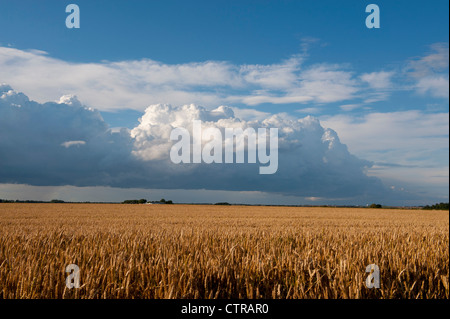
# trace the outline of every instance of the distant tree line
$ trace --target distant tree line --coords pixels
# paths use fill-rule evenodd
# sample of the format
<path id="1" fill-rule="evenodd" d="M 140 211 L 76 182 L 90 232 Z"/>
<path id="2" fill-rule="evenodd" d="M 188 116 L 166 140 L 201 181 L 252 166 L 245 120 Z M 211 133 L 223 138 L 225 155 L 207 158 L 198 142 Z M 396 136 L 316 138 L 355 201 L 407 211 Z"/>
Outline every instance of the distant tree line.
<path id="1" fill-rule="evenodd" d="M 16 201 L 12 200 L 0 199 L 0 203 L 13 203 Z"/>
<path id="2" fill-rule="evenodd" d="M 422 208 L 425 210 L 449 210 L 449 203 L 437 203 L 433 205 L 430 206 L 428 205 Z"/>
<path id="3" fill-rule="evenodd" d="M 374 203 L 370 205 L 369 208 L 382 208 L 382 205 L 380 204 L 376 204 Z"/>
<path id="4" fill-rule="evenodd" d="M 52 203 L 64 203 L 64 201 L 63 200 L 53 199 L 49 202 Z"/>
<path id="5" fill-rule="evenodd" d="M 14 200 L 0 199 L 0 203 L 64 203 L 64 201 L 62 200 L 54 199 L 50 201 L 46 201 L 28 200 Z"/>
<path id="6" fill-rule="evenodd" d="M 124 204 L 143 204 L 150 203 L 167 204 L 173 204 L 173 201 L 171 200 L 166 200 L 163 198 L 159 201 L 150 201 L 150 202 L 145 199 L 141 199 L 137 200 L 137 199 L 129 200 L 125 200 L 121 203 Z"/>
<path id="7" fill-rule="evenodd" d="M 138 199 L 134 199 L 132 200 L 125 200 L 121 203 L 126 204 L 143 204 L 147 203 L 147 200 L 146 199 L 142 199 L 136 200 Z"/>

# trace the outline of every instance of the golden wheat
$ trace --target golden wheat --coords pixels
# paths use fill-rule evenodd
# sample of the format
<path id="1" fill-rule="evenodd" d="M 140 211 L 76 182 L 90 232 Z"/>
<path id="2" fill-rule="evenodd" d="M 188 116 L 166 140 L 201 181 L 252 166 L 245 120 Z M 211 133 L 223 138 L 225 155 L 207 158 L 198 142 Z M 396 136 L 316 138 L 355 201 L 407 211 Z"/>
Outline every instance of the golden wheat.
<path id="1" fill-rule="evenodd" d="M 449 298 L 449 211 L 443 211 L 337 208 L 253 207 L 235 206 L 159 205 L 82 204 L 0 204 L 0 298 Z M 80 267 L 81 288 L 67 289 L 65 282 L 66 278 L 65 267 L 74 263 Z M 365 267 L 370 264 L 379 265 L 381 288 L 367 289 Z"/>

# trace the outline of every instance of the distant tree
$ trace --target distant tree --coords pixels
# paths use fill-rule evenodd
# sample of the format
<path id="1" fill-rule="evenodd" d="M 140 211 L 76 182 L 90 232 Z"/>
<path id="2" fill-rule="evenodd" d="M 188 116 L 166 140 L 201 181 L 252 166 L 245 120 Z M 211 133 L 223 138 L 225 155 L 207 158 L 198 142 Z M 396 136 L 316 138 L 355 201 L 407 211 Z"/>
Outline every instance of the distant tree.
<path id="1" fill-rule="evenodd" d="M 53 199 L 49 202 L 52 203 L 64 203 L 64 201 L 63 200 Z"/>
<path id="2" fill-rule="evenodd" d="M 163 197 L 160 201 L 161 203 L 165 203 L 166 201 Z"/>
<path id="3" fill-rule="evenodd" d="M 373 208 L 382 208 L 382 205 L 373 203 L 374 204 L 372 204 L 368 207 Z"/>
<path id="4" fill-rule="evenodd" d="M 173 201 L 172 200 L 168 200 L 164 202 L 167 204 L 173 204 Z"/>
<path id="5" fill-rule="evenodd" d="M 142 199 L 136 200 L 138 199 L 134 199 L 132 200 L 125 200 L 121 203 L 124 204 L 143 204 L 147 203 L 147 200 L 146 199 Z"/>
<path id="6" fill-rule="evenodd" d="M 437 203 L 431 206 L 427 205 L 424 207 L 422 208 L 425 210 L 449 210 L 449 203 L 444 203 L 440 202 L 442 203 Z"/>
<path id="7" fill-rule="evenodd" d="M 121 203 L 126 204 L 138 204 L 138 200 L 125 200 Z"/>
<path id="8" fill-rule="evenodd" d="M 226 202 L 219 202 L 214 205 L 232 205 L 230 203 Z"/>

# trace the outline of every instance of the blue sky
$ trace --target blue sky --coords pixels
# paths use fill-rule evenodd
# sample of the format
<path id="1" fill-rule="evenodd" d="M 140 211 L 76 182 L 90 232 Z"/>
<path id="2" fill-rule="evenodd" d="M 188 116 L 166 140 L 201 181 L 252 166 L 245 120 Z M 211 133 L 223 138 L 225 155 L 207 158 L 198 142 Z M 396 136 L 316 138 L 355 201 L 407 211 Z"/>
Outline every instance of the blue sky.
<path id="1" fill-rule="evenodd" d="M 436 0 L 432 6 L 425 1 L 376 1 L 381 10 L 382 27 L 377 30 L 365 29 L 365 8 L 369 1 L 169 1 L 91 1 L 81 0 L 73 2 L 80 6 L 82 15 L 82 28 L 76 31 L 65 28 L 65 7 L 71 1 L 49 0 L 43 2 L 2 0 L 0 27 L 9 32 L 2 32 L 2 43 L 10 43 L 19 49 L 36 48 L 49 52 L 53 57 L 76 62 L 98 62 L 102 60 L 123 60 L 150 57 L 155 60 L 170 64 L 209 60 L 229 61 L 239 64 L 269 64 L 297 53 L 302 50 L 301 39 L 307 37 L 317 38 L 332 48 L 332 52 L 318 49 L 311 58 L 312 62 L 351 63 L 365 71 L 370 71 L 374 65 L 397 63 L 403 61 L 406 56 L 417 56 L 423 53 L 424 47 L 432 43 L 445 41 L 448 36 L 448 14 L 448 2 Z"/>
<path id="2" fill-rule="evenodd" d="M 219 179 L 216 185 L 204 183 L 193 189 L 181 183 L 184 190 L 174 193 L 174 199 L 187 197 L 203 202 L 211 196 L 196 189 L 203 188 L 221 192 L 217 196 L 243 202 L 261 202 L 266 196 L 259 192 L 271 192 L 277 203 L 362 203 L 371 199 L 394 204 L 418 204 L 448 199 L 448 1 L 325 1 L 18 1 L 0 0 L 0 81 L 41 104 L 67 94 L 76 95 L 83 105 L 97 109 L 109 128 L 127 127 L 134 137 L 133 154 L 143 154 L 135 140 L 149 124 L 139 120 L 150 104 L 171 104 L 175 115 L 182 105 L 193 103 L 210 111 L 224 104 L 234 110 L 234 117 L 246 121 L 261 121 L 280 113 L 286 126 L 309 115 L 319 119 L 321 127 L 333 129 L 351 154 L 373 164 L 361 172 L 378 180 L 388 191 L 373 198 L 356 194 L 349 185 L 348 194 L 312 195 L 297 187 L 298 179 L 287 180 L 293 191 L 288 193 L 282 186 L 267 189 L 255 187 L 264 182 L 250 177 L 242 182 L 246 189 L 234 189 Z M 156 192 L 154 183 L 130 182 L 131 176 L 124 182 L 81 182 L 70 177 L 58 180 L 12 174 L 17 167 L 11 166 L 0 178 L 0 197 L 31 196 L 42 198 L 53 195 L 75 200 L 87 198 L 82 187 L 116 187 L 108 192 L 97 189 L 104 201 L 127 195 L 131 186 L 140 196 Z M 65 6 L 71 3 L 79 5 L 81 13 L 81 29 L 65 28 Z M 365 6 L 375 2 L 381 11 L 381 29 L 367 29 Z M 77 125 L 64 123 L 76 132 L 87 131 L 83 124 L 93 120 L 87 115 Z M 289 158 L 287 170 L 297 170 L 303 159 L 300 152 L 298 162 Z M 311 177 L 311 189 L 324 177 L 319 174 Z M 63 185 L 79 186 L 77 190 L 60 192 Z M 8 138 L 18 134 L 13 128 L 2 133 Z M 10 183 L 30 184 L 19 191 Z M 45 117 L 53 121 L 61 120 L 55 112 Z M 110 180 L 117 180 L 114 171 L 107 171 Z M 163 118 L 163 108 L 152 109 Z M 157 169 L 148 167 L 140 162 L 139 169 Z M 79 146 L 80 160 L 85 151 Z M 17 128 L 25 124 L 19 120 Z M 5 100 L 5 105 L 15 104 Z M 119 158 L 130 156 L 124 153 Z"/>

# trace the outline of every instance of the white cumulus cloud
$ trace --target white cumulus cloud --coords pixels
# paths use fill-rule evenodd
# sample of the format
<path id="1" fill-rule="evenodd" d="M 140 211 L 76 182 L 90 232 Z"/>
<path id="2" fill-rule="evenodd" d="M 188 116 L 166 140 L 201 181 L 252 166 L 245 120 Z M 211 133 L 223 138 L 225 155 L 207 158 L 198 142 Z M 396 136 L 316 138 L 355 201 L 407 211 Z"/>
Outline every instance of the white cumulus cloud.
<path id="1" fill-rule="evenodd" d="M 0 87 L 0 146 L 2 157 L 0 169 L 0 182 L 55 186 L 65 185 L 181 189 L 200 189 L 246 191 L 259 191 L 306 197 L 343 198 L 357 198 L 362 201 L 369 201 L 387 194 L 380 181 L 364 174 L 372 163 L 359 159 L 349 152 L 334 130 L 323 128 L 318 120 L 312 117 L 295 118 L 282 113 L 255 120 L 239 119 L 231 108 L 224 106 L 211 110 L 192 104 L 177 106 L 158 104 L 149 106 L 140 120 L 140 124 L 130 131 L 124 129 L 118 132 L 111 131 L 96 110 L 84 106 L 73 96 L 66 96 L 56 102 L 39 103 L 29 100 L 27 96 L 4 85 Z M 189 127 L 193 120 L 200 120 L 208 127 L 216 127 L 222 131 L 227 127 L 279 128 L 279 169 L 274 175 L 258 175 L 259 164 L 174 164 L 169 160 L 170 132 L 175 127 Z"/>

